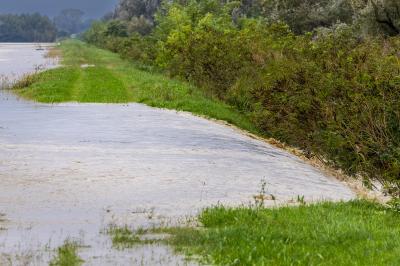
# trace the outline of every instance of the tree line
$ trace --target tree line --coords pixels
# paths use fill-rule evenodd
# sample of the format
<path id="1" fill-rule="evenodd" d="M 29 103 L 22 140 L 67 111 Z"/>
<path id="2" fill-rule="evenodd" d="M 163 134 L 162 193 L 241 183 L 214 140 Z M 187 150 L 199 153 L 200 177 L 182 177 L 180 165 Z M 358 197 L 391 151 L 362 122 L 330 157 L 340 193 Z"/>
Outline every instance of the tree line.
<path id="1" fill-rule="evenodd" d="M 52 19 L 46 16 L 41 15 L 37 13 L 31 14 L 0 14 L 0 42 L 52 42 L 61 37 L 68 37 L 72 34 L 76 34 L 82 32 L 90 26 L 91 20 L 84 19 L 84 12 L 76 9 L 67 9 L 62 11 Z"/>
<path id="2" fill-rule="evenodd" d="M 400 2 L 393 0 L 239 0 L 235 1 L 227 0 L 219 0 L 220 4 L 232 6 L 231 13 L 233 21 L 244 17 L 251 18 L 262 18 L 271 23 L 283 22 L 290 26 L 291 30 L 297 34 L 308 32 L 320 27 L 331 27 L 337 23 L 357 24 L 363 27 L 364 34 L 378 34 L 395 35 L 400 33 Z M 149 28 L 154 27 L 154 17 L 156 12 L 162 10 L 162 0 L 121 0 L 113 12 L 104 17 L 108 19 L 123 21 L 129 32 L 139 32 L 143 34 L 149 33 Z M 174 0 L 173 2 L 183 5 L 189 4 L 192 0 Z"/>
<path id="3" fill-rule="evenodd" d="M 55 26 L 49 18 L 36 13 L 37 14 L 30 14 L 14 15 L 8 14 L 4 15 L 0 15 L 0 42 L 51 42 L 55 40 L 57 32 L 57 30 Z"/>

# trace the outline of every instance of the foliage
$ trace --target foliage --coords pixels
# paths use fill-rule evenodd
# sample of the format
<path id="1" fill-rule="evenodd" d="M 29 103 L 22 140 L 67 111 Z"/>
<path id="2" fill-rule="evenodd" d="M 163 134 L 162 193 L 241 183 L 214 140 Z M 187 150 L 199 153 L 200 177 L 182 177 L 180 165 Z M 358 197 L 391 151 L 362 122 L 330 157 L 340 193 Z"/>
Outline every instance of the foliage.
<path id="1" fill-rule="evenodd" d="M 115 20 L 123 21 L 127 26 L 128 32 L 131 34 L 136 32 L 145 35 L 150 33 L 154 26 L 154 16 L 161 4 L 161 0 L 121 0 L 118 5 L 113 15 Z"/>
<path id="2" fill-rule="evenodd" d="M 350 32 L 344 31 L 322 36 L 316 41 L 306 37 L 296 38 L 293 43 L 286 44 L 286 51 L 280 51 L 283 56 L 268 62 L 265 69 L 260 71 L 257 79 L 252 79 L 259 87 L 251 91 L 252 111 L 255 123 L 261 128 L 283 141 L 324 156 L 341 168 L 352 174 L 360 173 L 373 179 L 377 179 L 386 184 L 385 180 L 397 187 L 400 179 L 399 156 L 400 134 L 400 111 L 397 103 L 400 99 L 399 66 L 397 51 L 399 47 L 399 40 L 386 40 L 372 39 L 362 42 L 350 36 Z M 234 89 L 242 89 L 249 84 L 245 79 L 244 84 L 240 79 Z M 251 69 L 249 73 L 255 73 L 257 69 Z M 293 48 L 287 49 L 290 44 Z"/>
<path id="3" fill-rule="evenodd" d="M 243 1 L 248 4 L 244 10 L 248 11 L 244 14 L 256 15 L 264 17 L 271 22 L 284 22 L 289 25 L 289 26 L 293 32 L 299 34 L 311 31 L 319 27 L 329 27 L 339 22 L 344 23 L 352 23 L 354 12 L 355 11 L 351 5 L 351 1 L 335 0 L 254 0 L 252 1 Z"/>
<path id="4" fill-rule="evenodd" d="M 48 17 L 39 15 L 40 14 L 37 13 L 33 14 L 11 15 L 11 14 L 0 15 L 0 42 L 52 42 L 56 39 L 57 30 L 53 23 L 52 23 Z"/>
<path id="5" fill-rule="evenodd" d="M 301 205 L 297 207 L 284 207 L 272 209 L 242 207 L 236 208 L 230 208 L 219 206 L 206 209 L 200 214 L 199 219 L 205 228 L 181 228 L 165 230 L 174 235 L 170 241 L 179 250 L 183 250 L 189 255 L 200 255 L 201 260 L 206 264 L 227 265 L 395 265 L 400 263 L 397 255 L 400 250 L 400 228 L 398 224 L 399 214 L 376 204 L 363 201 L 354 201 L 346 203 L 321 203 L 313 205 Z"/>
<path id="6" fill-rule="evenodd" d="M 127 25 L 124 23 L 118 20 L 112 20 L 114 21 L 110 21 L 107 25 L 105 33 L 106 36 L 115 37 L 127 37 L 128 35 L 127 29 Z"/>
<path id="7" fill-rule="evenodd" d="M 117 19 L 124 20 L 128 21 L 135 17 L 139 17 L 142 16 L 148 19 L 152 20 L 154 15 L 161 3 L 161 0 L 121 0 L 118 5 L 115 12 L 114 17 Z"/>

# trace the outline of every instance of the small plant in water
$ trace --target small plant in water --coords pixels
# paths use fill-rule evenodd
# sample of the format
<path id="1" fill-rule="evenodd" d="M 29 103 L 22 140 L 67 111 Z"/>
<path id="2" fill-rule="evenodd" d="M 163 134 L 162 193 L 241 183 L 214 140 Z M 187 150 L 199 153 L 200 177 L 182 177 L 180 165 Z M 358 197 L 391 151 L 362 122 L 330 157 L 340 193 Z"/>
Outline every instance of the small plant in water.
<path id="1" fill-rule="evenodd" d="M 272 194 L 268 194 L 267 191 L 267 183 L 265 179 L 262 179 L 261 182 L 261 188 L 259 194 L 252 197 L 254 198 L 256 207 L 263 208 L 266 200 L 271 200 L 275 201 L 276 199 L 276 197 Z"/>
<path id="2" fill-rule="evenodd" d="M 304 195 L 300 196 L 301 195 L 297 195 L 297 202 L 301 204 L 301 205 L 305 205 L 306 204 Z"/>
<path id="3" fill-rule="evenodd" d="M 79 257 L 77 253 L 78 245 L 77 243 L 67 240 L 62 246 L 57 249 L 57 253 L 55 257 L 50 261 L 49 265 L 52 266 L 78 266 L 82 265 L 84 261 Z"/>
<path id="4" fill-rule="evenodd" d="M 110 227 L 107 232 L 110 236 L 112 241 L 113 246 L 116 248 L 129 248 L 141 242 L 141 240 L 138 235 L 142 232 L 134 233 L 136 232 L 134 232 L 126 226 L 124 227 Z"/>

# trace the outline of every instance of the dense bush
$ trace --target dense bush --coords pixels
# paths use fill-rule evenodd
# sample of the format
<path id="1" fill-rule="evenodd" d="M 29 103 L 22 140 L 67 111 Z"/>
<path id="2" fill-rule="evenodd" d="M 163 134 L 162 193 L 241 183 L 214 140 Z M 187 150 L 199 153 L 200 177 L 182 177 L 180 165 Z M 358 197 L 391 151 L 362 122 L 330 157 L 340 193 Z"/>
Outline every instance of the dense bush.
<path id="1" fill-rule="evenodd" d="M 361 31 L 360 23 L 374 7 L 351 5 L 361 13 L 352 15 L 358 18 L 354 25 L 326 22 L 327 27 L 315 29 L 313 33 L 295 34 L 313 28 L 310 24 L 293 31 L 294 26 L 279 22 L 271 17 L 256 15 L 252 18 L 245 16 L 236 16 L 237 12 L 252 14 L 254 2 L 245 9 L 243 2 L 223 2 L 215 0 L 165 2 L 155 17 L 155 26 L 150 35 L 143 36 L 139 34 L 113 34 L 117 21 L 96 24 L 84 35 L 87 41 L 119 53 L 127 58 L 164 68 L 169 74 L 189 80 L 213 95 L 229 103 L 249 115 L 258 128 L 267 134 L 322 158 L 352 174 L 360 174 L 372 180 L 378 180 L 389 187 L 393 195 L 399 196 L 400 186 L 400 58 L 400 39 L 396 37 L 366 36 L 353 33 Z M 314 1 L 302 2 L 328 7 L 334 11 L 331 1 Z M 370 21 L 375 21 L 378 13 L 374 12 Z M 301 5 L 292 8 L 305 7 Z"/>
<path id="2" fill-rule="evenodd" d="M 400 108 L 398 104 L 400 97 L 399 57 L 398 52 L 400 42 L 396 39 L 383 41 L 375 39 L 360 42 L 345 31 L 322 36 L 316 41 L 306 37 L 296 38 L 288 43 L 285 48 L 278 50 L 280 54 L 273 59 L 267 59 L 264 69 L 249 68 L 247 76 L 239 79 L 232 89 L 240 92 L 235 95 L 243 95 L 242 91 L 249 89 L 247 93 L 255 123 L 261 128 L 281 140 L 323 156 L 351 174 L 361 173 L 366 176 L 383 181 L 400 181 Z"/>

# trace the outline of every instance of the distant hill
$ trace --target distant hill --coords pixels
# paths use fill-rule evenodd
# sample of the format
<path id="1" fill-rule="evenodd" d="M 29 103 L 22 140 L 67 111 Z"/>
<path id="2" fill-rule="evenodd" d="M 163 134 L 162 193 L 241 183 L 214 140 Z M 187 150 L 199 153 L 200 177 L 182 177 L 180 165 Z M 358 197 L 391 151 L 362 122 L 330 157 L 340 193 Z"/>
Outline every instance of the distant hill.
<path id="1" fill-rule="evenodd" d="M 106 13 L 113 10 L 119 0 L 56 0 L 58 1 L 50 0 L 1 0 L 0 14 L 13 13 L 32 13 L 37 12 L 52 17 L 57 15 L 61 10 L 70 8 L 79 9 L 85 12 L 85 17 L 90 18 L 97 18 L 102 16 Z"/>

